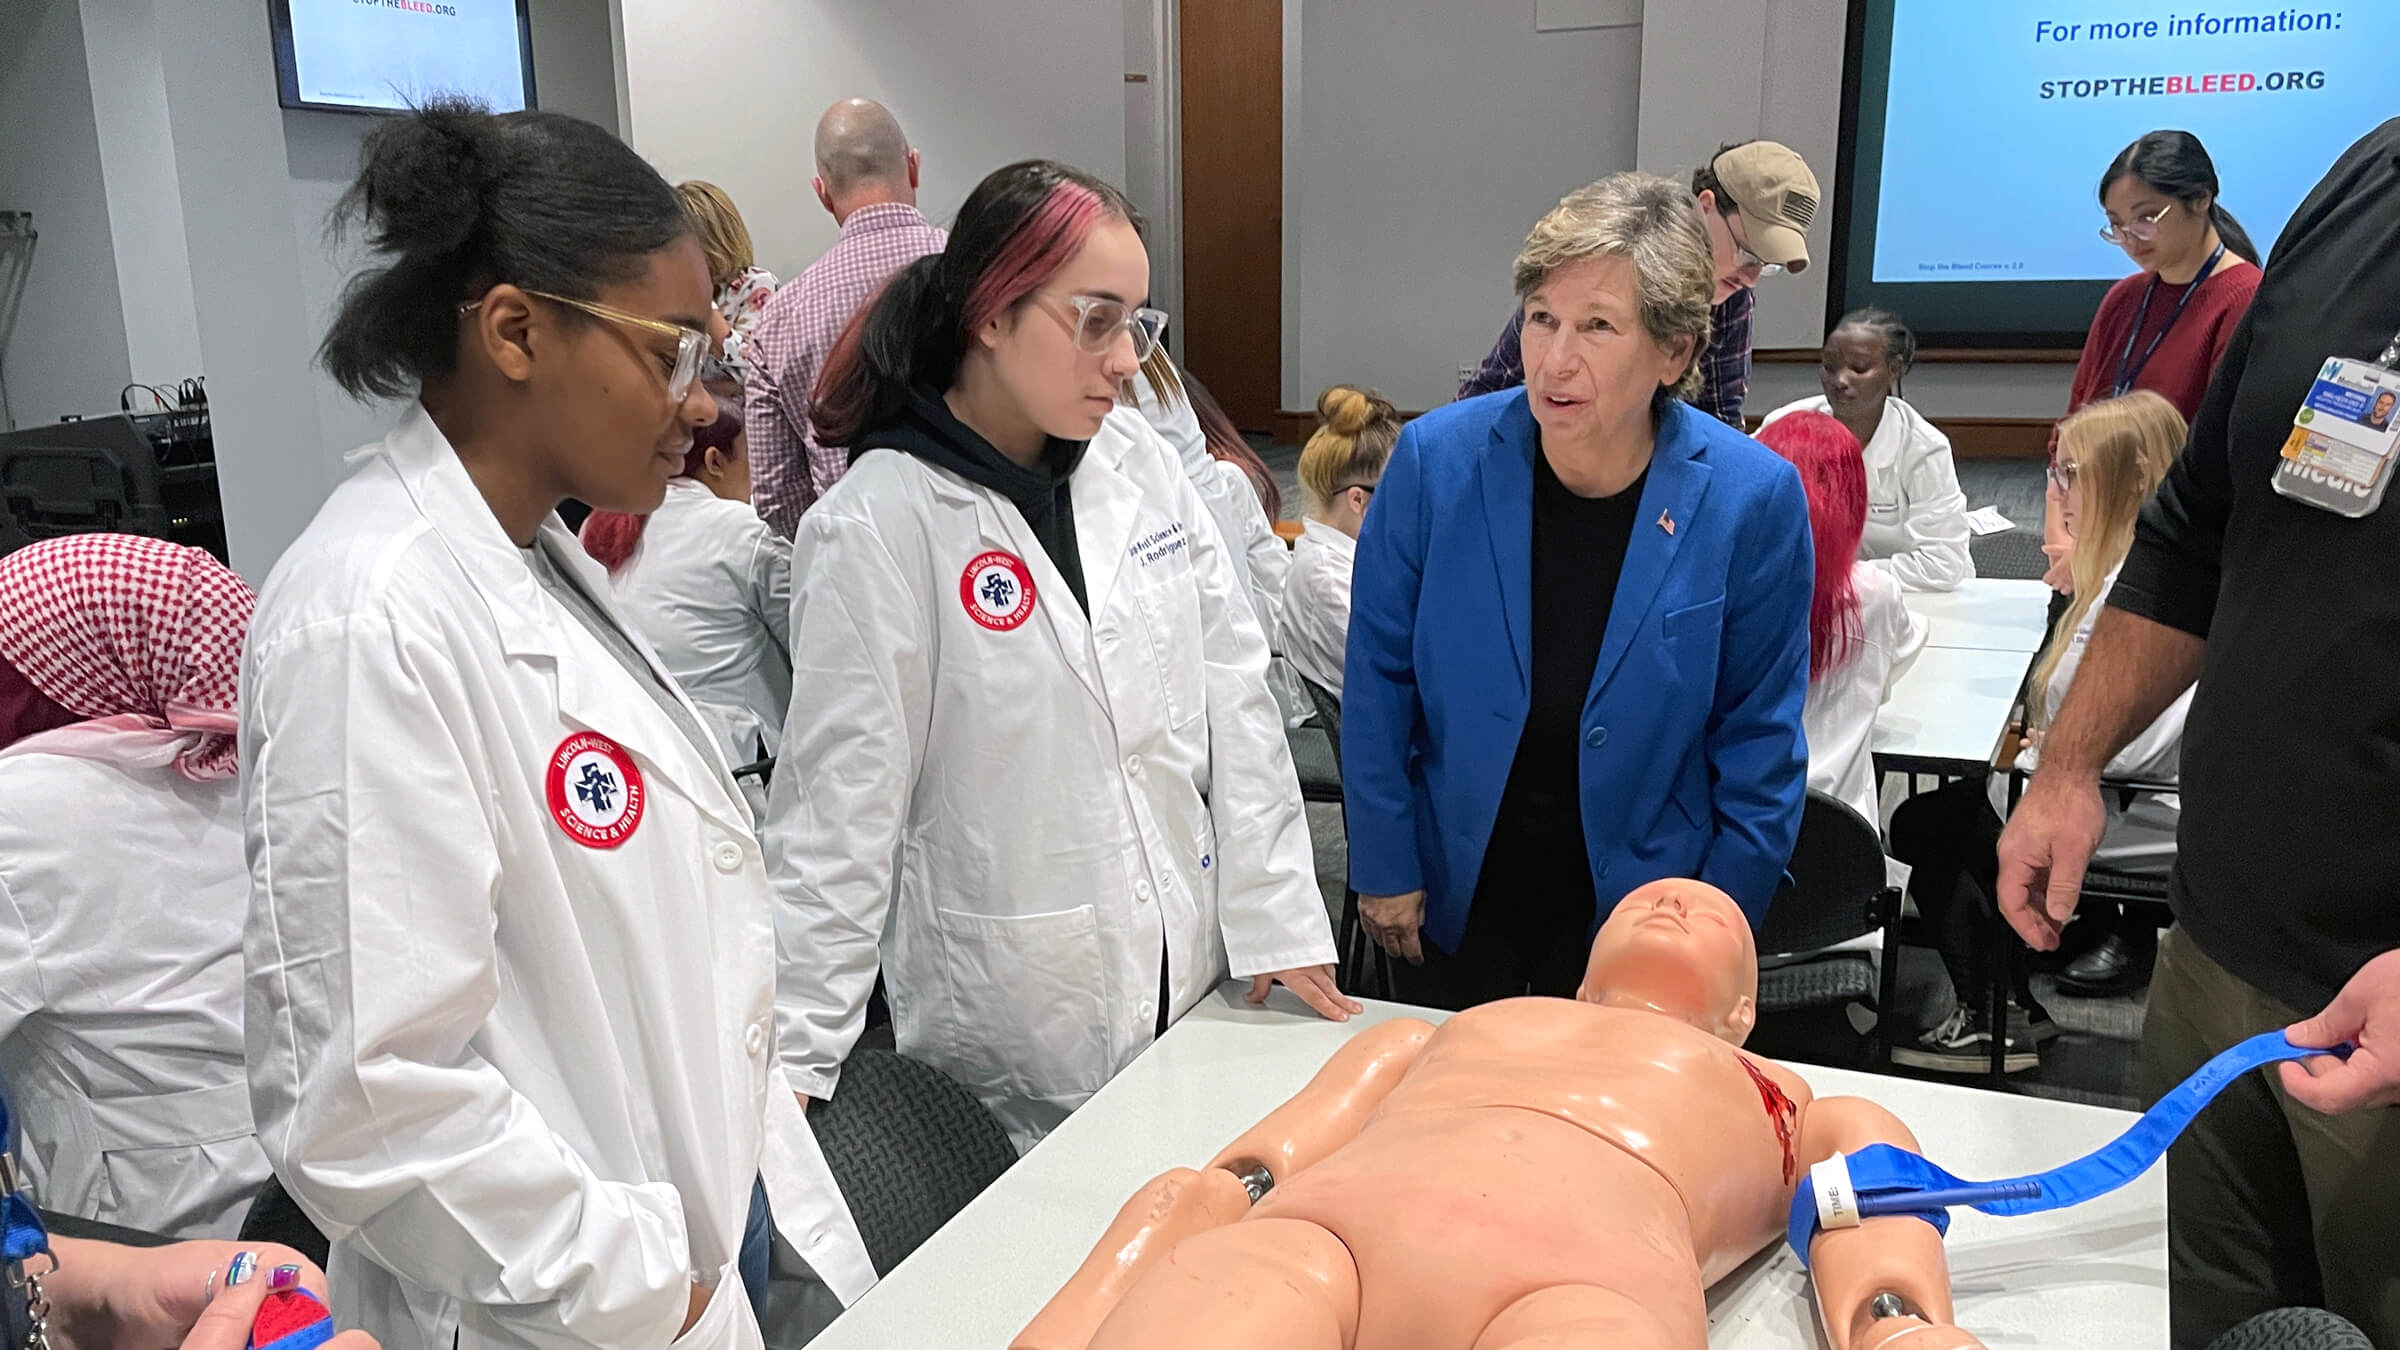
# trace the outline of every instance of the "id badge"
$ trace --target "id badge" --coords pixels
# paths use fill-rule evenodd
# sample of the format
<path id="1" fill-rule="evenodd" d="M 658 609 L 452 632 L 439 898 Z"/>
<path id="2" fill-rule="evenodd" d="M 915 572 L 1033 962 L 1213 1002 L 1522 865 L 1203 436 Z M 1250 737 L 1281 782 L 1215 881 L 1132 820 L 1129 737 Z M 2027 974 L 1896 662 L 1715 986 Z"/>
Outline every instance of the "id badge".
<path id="1" fill-rule="evenodd" d="M 2400 371 L 2363 360 L 2336 357 L 2327 360 L 2295 418 L 2271 483 L 2279 494 L 2351 519 L 2367 516 L 2379 508 L 2393 476 L 2394 459 L 2400 456 Z"/>

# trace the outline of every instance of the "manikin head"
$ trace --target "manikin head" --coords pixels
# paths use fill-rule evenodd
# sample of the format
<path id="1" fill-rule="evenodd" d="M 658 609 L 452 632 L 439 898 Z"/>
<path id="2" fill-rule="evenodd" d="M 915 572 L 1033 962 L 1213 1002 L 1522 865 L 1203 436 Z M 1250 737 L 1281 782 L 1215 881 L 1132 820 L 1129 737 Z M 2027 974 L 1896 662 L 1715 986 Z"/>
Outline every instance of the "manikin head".
<path id="1" fill-rule="evenodd" d="M 1738 1046 L 1746 1039 L 1756 1020 L 1757 958 L 1750 922 L 1725 893 L 1702 882 L 1669 878 L 1640 887 L 1621 900 L 1595 938 L 1578 1000 L 1601 1005 L 1657 1013 L 1686 1023 Z"/>

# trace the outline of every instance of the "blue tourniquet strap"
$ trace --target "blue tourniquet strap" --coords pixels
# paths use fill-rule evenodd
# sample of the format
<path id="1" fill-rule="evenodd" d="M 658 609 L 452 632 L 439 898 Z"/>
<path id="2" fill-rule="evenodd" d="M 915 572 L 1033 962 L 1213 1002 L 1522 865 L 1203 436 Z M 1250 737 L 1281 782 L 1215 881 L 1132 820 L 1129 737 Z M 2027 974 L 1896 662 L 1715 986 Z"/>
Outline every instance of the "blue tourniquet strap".
<path id="1" fill-rule="evenodd" d="M 2116 1190 L 2148 1170 L 2198 1114 L 2228 1084 L 2257 1067 L 2324 1054 L 2347 1055 L 2351 1047 L 2324 1050 L 2295 1047 L 2280 1030 L 2255 1036 L 2221 1053 L 2158 1102 L 2118 1139 L 2082 1158 L 2044 1172 L 1998 1182 L 1974 1183 L 1955 1177 L 1919 1155 L 1882 1143 L 1845 1155 L 1852 1195 L 1832 1199 L 1837 1209 L 1846 1205 L 1859 1218 L 1907 1214 L 1922 1219 L 1946 1235 L 1951 1206 L 1964 1205 L 1995 1216 L 2025 1215 L 2075 1205 Z M 1809 1243 L 1822 1227 L 1816 1176 L 1803 1176 L 1789 1211 L 1787 1240 L 1805 1267 Z"/>

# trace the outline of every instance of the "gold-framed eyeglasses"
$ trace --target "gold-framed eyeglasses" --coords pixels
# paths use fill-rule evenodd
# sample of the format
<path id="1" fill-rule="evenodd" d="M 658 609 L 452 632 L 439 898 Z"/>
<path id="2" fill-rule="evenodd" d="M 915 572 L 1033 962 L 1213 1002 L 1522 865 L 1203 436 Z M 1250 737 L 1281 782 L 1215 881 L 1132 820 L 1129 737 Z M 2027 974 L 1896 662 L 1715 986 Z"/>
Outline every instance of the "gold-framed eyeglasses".
<path id="1" fill-rule="evenodd" d="M 1121 330 L 1131 336 L 1136 362 L 1146 361 L 1157 348 L 1171 316 L 1159 309 L 1133 307 L 1110 297 L 1076 294 L 1064 298 L 1074 312 L 1070 330 L 1079 349 L 1094 356 L 1108 351 Z"/>
<path id="2" fill-rule="evenodd" d="M 2150 242 L 2156 238 L 2160 222 L 2174 210 L 2174 204 L 2170 203 L 2146 215 L 2138 215 L 2121 226 L 2113 222 L 2101 228 L 2098 232 L 2103 241 L 2121 246 L 2131 240 Z"/>
<path id="3" fill-rule="evenodd" d="M 708 333 L 663 320 L 632 314 L 606 305 L 530 288 L 521 288 L 526 295 L 568 307 L 611 322 L 675 339 L 678 347 L 670 363 L 662 353 L 652 352 L 658 358 L 670 403 L 679 405 L 686 399 L 700 375 L 702 364 L 713 343 Z M 461 315 L 474 312 L 482 304 L 481 300 L 460 306 Z"/>

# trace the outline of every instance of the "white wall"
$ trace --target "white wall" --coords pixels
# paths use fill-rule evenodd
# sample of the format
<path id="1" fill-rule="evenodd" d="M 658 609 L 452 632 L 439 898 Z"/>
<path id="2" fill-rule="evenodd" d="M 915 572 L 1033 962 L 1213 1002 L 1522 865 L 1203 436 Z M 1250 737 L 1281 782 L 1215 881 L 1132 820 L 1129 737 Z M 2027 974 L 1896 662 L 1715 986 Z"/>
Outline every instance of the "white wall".
<path id="1" fill-rule="evenodd" d="M 1371 384 L 1404 408 L 1421 409 L 1449 401 L 1461 365 L 1479 361 L 1507 317 L 1512 300 L 1509 268 L 1530 226 L 1566 192 L 1605 174 L 1634 166 L 1642 30 L 1633 27 L 1537 33 L 1535 0 L 1300 0 L 1300 49 L 1285 58 L 1300 65 L 1297 111 L 1288 89 L 1283 283 L 1287 300 L 1283 402 L 1286 409 L 1309 409 L 1324 385 L 1339 381 Z M 1653 0 L 1654 11 L 1686 0 Z"/>
<path id="2" fill-rule="evenodd" d="M 1809 163 L 1827 194 L 1811 234 L 1812 256 L 1821 263 L 1833 246 L 1834 199 L 1844 188 L 1837 178 L 1845 0 L 1652 0 L 1647 9 L 1640 77 L 1639 150 L 1641 167 L 1682 176 L 1725 141 L 1761 136 L 1791 145 Z M 2065 408 L 2072 366 L 1964 363 L 1921 367 L 1906 385 L 1911 403 L 1935 417 L 2053 417 Z M 1759 287 L 1754 339 L 1759 348 L 1817 347 L 1823 336 L 1830 266 L 1814 265 L 1806 273 L 1768 280 Z M 1760 412 L 1818 391 L 1813 365 L 1762 365 L 1755 370 L 1748 408 Z"/>
<path id="3" fill-rule="evenodd" d="M 75 0 L 0 0 L 0 210 L 31 210 L 39 240 L 0 239 L 0 342 L 5 348 L 4 379 L 15 425 L 39 425 L 67 415 L 110 411 L 131 374 L 84 37 Z M 13 319 L 7 301 L 16 295 Z"/>
<path id="4" fill-rule="evenodd" d="M 1124 12 L 1114 0 L 623 0 L 630 142 L 672 179 L 705 178 L 724 186 L 741 208 L 764 266 L 787 279 L 831 246 L 836 229 L 812 193 L 814 124 L 827 106 L 845 96 L 873 97 L 891 108 L 925 160 L 921 205 L 935 222 L 946 222 L 980 177 L 1005 163 L 1036 156 L 1059 159 L 1117 183 L 1125 177 Z M 737 78 L 737 60 L 771 73 L 763 78 Z"/>

